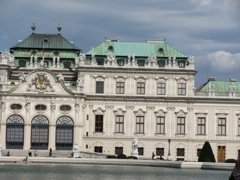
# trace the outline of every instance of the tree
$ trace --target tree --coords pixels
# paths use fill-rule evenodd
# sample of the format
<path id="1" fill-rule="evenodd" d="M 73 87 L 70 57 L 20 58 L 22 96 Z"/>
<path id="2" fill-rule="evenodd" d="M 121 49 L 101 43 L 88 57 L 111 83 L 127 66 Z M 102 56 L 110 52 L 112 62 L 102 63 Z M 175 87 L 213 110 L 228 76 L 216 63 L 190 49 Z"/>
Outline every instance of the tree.
<path id="1" fill-rule="evenodd" d="M 198 162 L 216 162 L 215 157 L 212 150 L 212 149 L 210 144 L 207 140 L 204 144 L 198 159 Z"/>

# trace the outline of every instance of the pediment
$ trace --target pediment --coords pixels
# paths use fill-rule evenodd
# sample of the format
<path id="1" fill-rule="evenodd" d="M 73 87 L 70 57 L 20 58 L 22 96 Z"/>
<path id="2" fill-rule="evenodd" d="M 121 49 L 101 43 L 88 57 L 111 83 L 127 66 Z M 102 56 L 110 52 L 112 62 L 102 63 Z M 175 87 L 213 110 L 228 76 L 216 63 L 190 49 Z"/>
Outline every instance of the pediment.
<path id="1" fill-rule="evenodd" d="M 63 82 L 63 80 L 59 78 L 57 80 L 57 76 L 51 72 L 42 70 L 43 71 L 34 71 L 30 73 L 27 76 L 23 74 L 25 73 L 20 73 L 19 76 L 20 82 L 11 90 L 7 93 L 16 94 L 35 94 L 54 95 L 54 94 L 61 95 L 68 95 L 73 94 L 73 92 L 67 89 Z"/>

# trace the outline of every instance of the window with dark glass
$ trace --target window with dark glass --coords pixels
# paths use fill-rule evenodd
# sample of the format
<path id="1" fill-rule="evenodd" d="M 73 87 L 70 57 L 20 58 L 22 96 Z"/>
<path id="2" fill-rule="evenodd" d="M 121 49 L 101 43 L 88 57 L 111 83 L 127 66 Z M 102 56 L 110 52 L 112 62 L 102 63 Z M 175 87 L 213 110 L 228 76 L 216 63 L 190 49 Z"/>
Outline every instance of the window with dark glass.
<path id="1" fill-rule="evenodd" d="M 185 134 L 185 117 L 178 117 L 177 120 L 177 134 Z"/>
<path id="2" fill-rule="evenodd" d="M 218 118 L 218 135 L 226 135 L 226 118 Z"/>
<path id="3" fill-rule="evenodd" d="M 71 106 L 69 105 L 61 105 L 60 108 L 61 111 L 71 111 Z"/>
<path id="4" fill-rule="evenodd" d="M 166 84 L 164 83 L 157 83 L 157 94 L 160 95 L 165 95 L 166 91 L 165 93 L 166 89 Z"/>
<path id="5" fill-rule="evenodd" d="M 145 94 L 145 82 L 137 82 L 137 94 Z"/>
<path id="6" fill-rule="evenodd" d="M 46 150 L 48 149 L 49 131 L 49 126 L 48 119 L 44 116 L 40 115 L 33 118 L 31 128 L 31 148 L 36 149 L 42 149 Z"/>
<path id="7" fill-rule="evenodd" d="M 26 67 L 26 61 L 24 60 L 20 60 L 19 63 L 19 67 Z"/>
<path id="8" fill-rule="evenodd" d="M 71 118 L 67 116 L 63 116 L 59 118 L 56 123 L 56 149 L 59 150 L 72 150 L 73 146 L 73 122 Z"/>
<path id="9" fill-rule="evenodd" d="M 197 149 L 197 157 L 199 157 L 201 153 L 202 149 Z"/>
<path id="10" fill-rule="evenodd" d="M 97 60 L 96 58 L 97 65 L 104 65 L 104 59 L 102 58 L 98 58 Z"/>
<path id="11" fill-rule="evenodd" d="M 159 67 L 165 67 L 165 61 L 163 60 L 158 60 L 157 62 Z"/>
<path id="12" fill-rule="evenodd" d="M 71 62 L 70 61 L 67 61 L 63 62 L 64 69 L 65 68 L 71 68 Z"/>
<path id="13" fill-rule="evenodd" d="M 198 117 L 197 122 L 197 134 L 200 135 L 205 135 L 206 133 L 206 118 L 204 117 Z"/>
<path id="14" fill-rule="evenodd" d="M 145 60 L 142 59 L 140 60 L 137 61 L 138 66 L 145 66 Z"/>
<path id="15" fill-rule="evenodd" d="M 186 95 L 186 83 L 178 83 L 178 95 Z"/>
<path id="16" fill-rule="evenodd" d="M 144 116 L 137 116 L 136 119 L 136 133 L 144 133 Z"/>
<path id="17" fill-rule="evenodd" d="M 156 155 L 158 156 L 162 155 L 160 156 L 164 156 L 164 148 L 156 148 Z"/>
<path id="18" fill-rule="evenodd" d="M 103 115 L 95 115 L 95 132 L 103 132 Z"/>
<path id="19" fill-rule="evenodd" d="M 115 147 L 115 153 L 116 155 L 123 154 L 123 147 Z"/>
<path id="20" fill-rule="evenodd" d="M 123 133 L 124 131 L 124 116 L 122 115 L 116 115 L 116 119 L 115 132 L 118 133 Z"/>
<path id="21" fill-rule="evenodd" d="M 118 59 L 117 62 L 118 66 L 124 66 L 124 59 Z"/>
<path id="22" fill-rule="evenodd" d="M 96 93 L 100 94 L 104 93 L 104 82 L 102 81 L 96 81 Z"/>
<path id="23" fill-rule="evenodd" d="M 22 105 L 20 104 L 11 104 L 10 108 L 13 110 L 18 110 L 22 109 Z"/>
<path id="24" fill-rule="evenodd" d="M 185 149 L 183 148 L 177 148 L 177 156 L 185 156 Z"/>
<path id="25" fill-rule="evenodd" d="M 116 82 L 116 93 L 119 94 L 124 94 L 124 82 Z"/>
<path id="26" fill-rule="evenodd" d="M 102 153 L 103 151 L 103 147 L 101 146 L 95 146 L 94 148 L 94 152 L 98 153 Z"/>
<path id="27" fill-rule="evenodd" d="M 159 134 L 164 134 L 165 132 L 165 117 L 159 116 L 157 118 L 156 129 L 156 133 Z"/>
<path id="28" fill-rule="evenodd" d="M 183 68 L 184 66 L 185 68 L 185 61 L 181 60 L 182 61 L 178 61 L 178 66 Z"/>
<path id="29" fill-rule="evenodd" d="M 17 115 L 12 115 L 7 119 L 6 126 L 6 149 L 23 149 L 24 137 L 24 121 L 21 116 Z"/>
<path id="30" fill-rule="evenodd" d="M 38 105 L 36 105 L 35 108 L 37 111 L 43 111 L 47 109 L 46 105 L 40 104 Z"/>
<path id="31" fill-rule="evenodd" d="M 144 148 L 142 147 L 138 147 L 138 154 L 140 155 L 144 155 Z"/>

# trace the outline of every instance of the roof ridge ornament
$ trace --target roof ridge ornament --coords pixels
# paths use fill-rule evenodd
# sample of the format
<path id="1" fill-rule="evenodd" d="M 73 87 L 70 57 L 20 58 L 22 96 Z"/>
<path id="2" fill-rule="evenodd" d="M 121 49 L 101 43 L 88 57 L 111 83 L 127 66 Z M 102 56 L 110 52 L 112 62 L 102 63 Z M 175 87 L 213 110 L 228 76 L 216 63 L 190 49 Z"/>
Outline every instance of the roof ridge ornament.
<path id="1" fill-rule="evenodd" d="M 57 29 L 60 35 L 60 32 L 62 28 L 60 25 L 60 23 L 57 28 Z"/>
<path id="2" fill-rule="evenodd" d="M 32 24 L 31 28 L 34 34 L 34 30 L 36 29 L 35 23 L 33 23 L 33 26 Z"/>

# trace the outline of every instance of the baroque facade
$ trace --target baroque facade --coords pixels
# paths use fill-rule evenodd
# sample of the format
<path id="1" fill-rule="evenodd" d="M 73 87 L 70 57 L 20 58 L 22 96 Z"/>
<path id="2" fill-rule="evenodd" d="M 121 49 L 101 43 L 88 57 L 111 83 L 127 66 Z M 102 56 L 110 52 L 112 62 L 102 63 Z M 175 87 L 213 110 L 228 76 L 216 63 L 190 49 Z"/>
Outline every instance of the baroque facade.
<path id="1" fill-rule="evenodd" d="M 109 154 L 122 154 L 131 155 L 131 145 L 134 137 L 138 138 L 138 149 L 139 157 L 146 158 L 151 157 L 152 151 L 158 156 L 162 155 L 165 160 L 169 157 L 174 160 L 196 161 L 205 141 L 209 141 L 211 145 L 216 158 L 219 162 L 232 158 L 236 158 L 240 151 L 240 146 L 238 142 L 240 138 L 240 113 L 239 100 L 240 84 L 233 79 L 228 82 L 221 82 L 211 78 L 195 91 L 194 87 L 195 67 L 194 57 L 188 57 L 167 44 L 165 40 L 154 40 L 143 42 L 122 42 L 116 39 L 107 39 L 85 54 L 74 43 L 67 40 L 61 35 L 59 26 L 59 34 L 38 34 L 34 32 L 29 36 L 12 47 L 9 52 L 1 52 L 0 63 L 0 143 L 4 149 L 19 149 L 27 150 L 31 148 L 42 150 L 46 150 L 50 148 L 54 150 L 71 150 L 77 145 L 82 152 L 93 152 Z"/>

